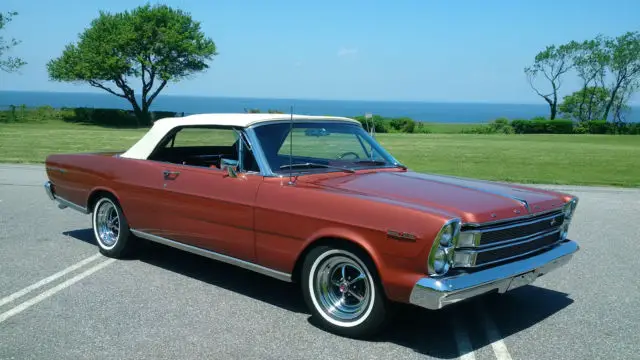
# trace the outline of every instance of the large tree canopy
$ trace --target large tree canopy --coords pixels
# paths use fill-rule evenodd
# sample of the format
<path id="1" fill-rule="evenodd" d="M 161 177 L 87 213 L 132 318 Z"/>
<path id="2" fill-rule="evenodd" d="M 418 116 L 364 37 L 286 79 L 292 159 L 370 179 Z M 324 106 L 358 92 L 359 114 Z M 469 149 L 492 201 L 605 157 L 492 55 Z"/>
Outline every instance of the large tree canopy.
<path id="1" fill-rule="evenodd" d="M 13 38 L 6 40 L 0 34 L 0 70 L 7 72 L 13 72 L 17 70 L 21 67 L 26 64 L 21 58 L 8 56 L 9 57 L 5 57 L 5 54 L 12 48 L 20 43 L 19 41 Z M 8 23 L 12 20 L 13 16 L 17 16 L 17 12 L 9 12 L 7 13 L 0 13 L 0 30 L 3 30 Z"/>
<path id="2" fill-rule="evenodd" d="M 138 119 L 146 122 L 149 118 L 149 108 L 157 96 L 170 81 L 177 81 L 208 68 L 207 61 L 217 55 L 214 41 L 206 37 L 200 28 L 200 23 L 193 20 L 189 14 L 165 5 L 145 5 L 130 11 L 114 14 L 102 12 L 79 37 L 79 42 L 67 45 L 60 57 L 49 62 L 47 68 L 50 78 L 57 81 L 87 83 L 129 101 Z M 140 88 L 140 103 L 131 80 L 138 79 Z"/>

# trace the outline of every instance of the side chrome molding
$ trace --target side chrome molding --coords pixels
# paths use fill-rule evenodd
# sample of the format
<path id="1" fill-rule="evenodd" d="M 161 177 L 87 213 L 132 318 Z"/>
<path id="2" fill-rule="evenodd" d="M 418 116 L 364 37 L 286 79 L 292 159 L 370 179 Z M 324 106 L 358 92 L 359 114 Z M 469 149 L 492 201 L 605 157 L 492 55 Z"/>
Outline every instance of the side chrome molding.
<path id="1" fill-rule="evenodd" d="M 137 230 L 131 228 L 131 231 L 134 235 L 144 239 L 165 245 L 212 259 L 230 264 L 281 280 L 288 282 L 292 282 L 292 278 L 291 274 L 286 273 L 275 270 L 253 263 L 205 249 L 186 244 Z"/>
<path id="2" fill-rule="evenodd" d="M 80 212 L 84 214 L 89 214 L 89 212 L 87 208 L 78 205 L 58 196 L 54 199 L 59 203 L 59 208 L 63 209 L 68 207 L 69 208 Z"/>

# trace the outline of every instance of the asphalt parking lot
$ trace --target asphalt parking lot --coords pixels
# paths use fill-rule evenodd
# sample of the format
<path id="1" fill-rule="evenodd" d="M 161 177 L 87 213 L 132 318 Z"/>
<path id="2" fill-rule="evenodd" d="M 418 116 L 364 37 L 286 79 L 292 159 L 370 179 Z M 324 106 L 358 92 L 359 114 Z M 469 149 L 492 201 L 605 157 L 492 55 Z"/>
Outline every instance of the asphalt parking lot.
<path id="1" fill-rule="evenodd" d="M 359 341 L 341 338 L 318 329 L 309 318 L 298 287 L 241 269 L 159 245 L 147 244 L 139 257 L 129 260 L 112 260 L 99 255 L 90 231 L 90 217 L 70 210 L 60 210 L 46 196 L 42 187 L 45 176 L 42 166 L 0 165 L 0 359 L 199 359 L 203 358 L 228 359 L 405 359 L 420 358 L 455 359 L 638 359 L 640 347 L 640 190 L 575 187 L 554 187 L 579 196 L 580 202 L 569 236 L 580 243 L 581 249 L 569 265 L 507 295 L 471 301 L 435 312 L 403 305 L 387 330 L 371 341 Z"/>

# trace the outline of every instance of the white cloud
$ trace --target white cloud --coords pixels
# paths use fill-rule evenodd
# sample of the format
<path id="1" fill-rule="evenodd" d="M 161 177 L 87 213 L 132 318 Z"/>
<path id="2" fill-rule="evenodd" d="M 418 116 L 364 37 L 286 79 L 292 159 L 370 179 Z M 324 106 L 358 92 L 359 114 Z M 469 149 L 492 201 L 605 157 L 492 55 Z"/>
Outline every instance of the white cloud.
<path id="1" fill-rule="evenodd" d="M 356 48 L 346 48 L 342 47 L 342 49 L 341 47 L 337 53 L 337 56 L 340 57 L 354 56 L 355 55 L 358 53 L 358 49 Z"/>

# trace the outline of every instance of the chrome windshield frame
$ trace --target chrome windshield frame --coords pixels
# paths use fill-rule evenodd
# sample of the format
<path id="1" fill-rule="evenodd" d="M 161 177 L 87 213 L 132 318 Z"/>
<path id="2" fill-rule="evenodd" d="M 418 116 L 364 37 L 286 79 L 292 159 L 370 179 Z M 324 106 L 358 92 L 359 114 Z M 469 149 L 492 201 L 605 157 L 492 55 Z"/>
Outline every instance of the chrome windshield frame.
<path id="1" fill-rule="evenodd" d="M 284 173 L 275 173 L 268 162 L 259 138 L 255 131 L 259 127 L 271 125 L 275 124 L 290 123 L 290 120 L 274 120 L 257 123 L 245 128 L 244 131 L 252 145 L 253 154 L 260 169 L 261 175 L 267 177 L 282 177 Z M 391 161 L 393 166 L 404 166 L 385 148 L 373 137 L 364 130 L 363 138 L 376 145 L 376 151 L 380 152 L 384 157 Z M 348 121 L 325 120 L 317 119 L 301 120 L 295 119 L 294 124 L 314 123 L 343 124 L 349 126 L 355 126 L 363 129 L 362 124 Z M 296 171 L 296 176 L 302 176 L 312 174 L 303 172 Z M 381 166 L 378 168 L 388 168 L 391 166 Z M 327 170 L 330 172 L 338 172 L 338 170 Z"/>

